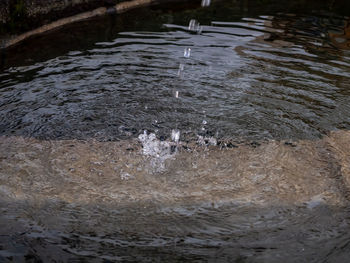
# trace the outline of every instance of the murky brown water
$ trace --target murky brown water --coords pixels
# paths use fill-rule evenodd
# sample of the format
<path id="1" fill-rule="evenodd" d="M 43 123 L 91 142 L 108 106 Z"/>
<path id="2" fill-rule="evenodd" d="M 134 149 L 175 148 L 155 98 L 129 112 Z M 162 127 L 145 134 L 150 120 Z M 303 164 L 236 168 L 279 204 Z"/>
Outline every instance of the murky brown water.
<path id="1" fill-rule="evenodd" d="M 140 141 L 102 142 L 88 140 L 42 141 L 17 137 L 1 137 L 0 143 L 1 151 L 0 189 L 1 201 L 0 234 L 1 248 L 0 255 L 2 259 L 18 261 L 28 258 L 40 258 L 45 262 L 51 259 L 100 261 L 104 259 L 114 261 L 197 261 L 278 262 L 282 259 L 292 262 L 346 262 L 350 251 L 349 219 L 350 156 L 350 132 L 338 131 L 318 141 L 299 141 L 292 144 L 280 141 L 273 141 L 258 145 L 237 145 L 238 147 L 201 146 L 197 144 L 178 145 L 176 150 L 172 151 L 171 143 L 152 140 L 154 152 L 147 152 L 147 142 L 142 145 Z"/>

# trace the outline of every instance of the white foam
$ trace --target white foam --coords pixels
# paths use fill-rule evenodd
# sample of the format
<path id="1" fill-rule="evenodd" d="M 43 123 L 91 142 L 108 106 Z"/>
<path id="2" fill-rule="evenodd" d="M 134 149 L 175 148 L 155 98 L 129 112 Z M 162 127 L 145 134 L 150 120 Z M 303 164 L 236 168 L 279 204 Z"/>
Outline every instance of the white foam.
<path id="1" fill-rule="evenodd" d="M 180 131 L 178 130 L 172 130 L 172 134 L 171 135 L 172 141 L 175 141 L 173 142 L 178 143 L 180 138 Z"/>
<path id="2" fill-rule="evenodd" d="M 124 172 L 123 171 L 120 176 L 122 180 L 127 180 L 135 178 L 134 177 L 134 176 L 128 173 Z"/>
<path id="3" fill-rule="evenodd" d="M 175 156 L 176 151 L 172 151 L 172 147 L 176 146 L 179 141 L 180 131 L 176 130 L 172 132 L 172 138 L 174 142 L 166 141 L 161 141 L 157 138 L 155 134 L 153 133 L 148 134 L 146 130 L 144 133 L 139 135 L 138 138 L 142 144 L 143 148 L 142 153 L 146 156 L 151 157 L 151 167 L 157 171 L 161 171 L 165 169 L 165 161 Z"/>
<path id="4" fill-rule="evenodd" d="M 209 147 L 209 145 L 216 146 L 217 144 L 217 139 L 214 137 L 208 137 L 198 136 L 198 138 L 197 143 L 204 146 L 204 145 L 208 145 Z"/>

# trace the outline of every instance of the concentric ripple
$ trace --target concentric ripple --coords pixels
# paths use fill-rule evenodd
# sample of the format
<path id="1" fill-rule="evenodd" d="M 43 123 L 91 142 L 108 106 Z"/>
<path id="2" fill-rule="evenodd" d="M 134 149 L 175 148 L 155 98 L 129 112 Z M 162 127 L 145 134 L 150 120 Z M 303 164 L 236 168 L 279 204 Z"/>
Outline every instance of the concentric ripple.
<path id="1" fill-rule="evenodd" d="M 251 139 L 314 139 L 333 129 L 350 129 L 350 103 L 349 99 L 350 77 L 349 28 L 347 18 L 333 15 L 289 15 L 281 13 L 270 16 L 238 16 L 240 9 L 235 12 L 213 12 L 220 9 L 220 4 L 204 9 L 211 14 L 210 20 L 201 13 L 194 12 L 200 22 L 200 32 L 195 32 L 187 25 L 190 21 L 188 11 L 164 14 L 156 19 L 147 17 L 144 21 L 125 26 L 132 30 L 124 31 L 110 22 L 107 36 L 77 36 L 80 41 L 90 43 L 72 50 L 51 59 L 21 63 L 27 66 L 13 66 L 1 73 L 0 104 L 0 135 L 20 135 L 46 139 L 96 138 L 100 140 L 114 140 L 134 137 L 146 130 L 169 138 L 172 129 L 178 128 L 185 137 L 205 133 L 219 137 Z M 97 22 L 91 34 L 102 28 Z M 191 53 L 184 57 L 185 48 L 190 48 Z M 63 29 L 57 36 L 66 36 Z M 177 76 L 181 66 L 181 78 Z M 177 100 L 173 97 L 177 90 Z"/>

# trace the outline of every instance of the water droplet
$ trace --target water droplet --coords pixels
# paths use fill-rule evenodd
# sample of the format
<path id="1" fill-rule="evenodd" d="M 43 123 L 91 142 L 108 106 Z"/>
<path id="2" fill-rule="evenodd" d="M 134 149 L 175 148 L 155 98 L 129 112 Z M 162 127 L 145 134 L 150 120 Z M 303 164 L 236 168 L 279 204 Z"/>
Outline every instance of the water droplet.
<path id="1" fill-rule="evenodd" d="M 176 91 L 175 93 L 175 97 L 178 98 L 179 98 L 179 91 Z"/>
<path id="2" fill-rule="evenodd" d="M 179 69 L 177 74 L 181 79 L 183 76 L 184 66 L 185 65 L 181 63 L 179 66 Z"/>
<path id="3" fill-rule="evenodd" d="M 188 30 L 193 31 L 199 33 L 203 30 L 202 29 L 198 21 L 194 19 L 191 19 L 189 23 Z"/>
<path id="4" fill-rule="evenodd" d="M 128 173 L 124 172 L 126 173 L 122 173 L 120 176 L 122 180 L 128 180 L 133 178 L 133 176 Z"/>
<path id="5" fill-rule="evenodd" d="M 171 138 L 174 142 L 178 143 L 180 138 L 180 131 L 178 130 L 172 130 L 171 137 Z"/>
<path id="6" fill-rule="evenodd" d="M 206 119 L 205 121 L 204 119 L 202 122 L 203 125 L 206 125 L 207 123 Z"/>
<path id="7" fill-rule="evenodd" d="M 217 139 L 213 137 L 210 137 L 208 141 L 209 146 L 210 145 L 212 145 L 216 146 L 217 144 Z"/>
<path id="8" fill-rule="evenodd" d="M 191 55 L 191 48 L 186 48 L 184 51 L 184 56 L 185 58 L 189 58 Z"/>
<path id="9" fill-rule="evenodd" d="M 210 6 L 211 0 L 202 0 L 201 5 L 203 7 L 205 7 Z"/>
<path id="10" fill-rule="evenodd" d="M 190 30 L 194 30 L 195 26 L 196 28 L 197 22 L 195 19 L 191 19 L 189 23 L 188 29 Z"/>

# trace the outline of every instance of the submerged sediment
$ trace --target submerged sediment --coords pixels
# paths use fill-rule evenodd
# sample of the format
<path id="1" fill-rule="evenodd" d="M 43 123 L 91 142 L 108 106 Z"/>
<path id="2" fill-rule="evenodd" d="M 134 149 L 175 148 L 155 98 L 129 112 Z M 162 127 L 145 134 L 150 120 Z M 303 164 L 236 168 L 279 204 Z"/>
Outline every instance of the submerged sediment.
<path id="1" fill-rule="evenodd" d="M 82 141 L 69 140 L 55 141 L 42 141 L 28 138 L 1 137 L 1 182 L 3 196 L 21 200 L 29 198 L 39 199 L 58 198 L 65 202 L 95 203 L 103 202 L 128 203 L 149 202 L 162 204 L 173 203 L 212 202 L 226 200 L 239 200 L 264 204 L 301 204 L 309 201 L 316 197 L 333 205 L 343 204 L 347 202 L 347 195 L 350 184 L 349 157 L 350 133 L 345 131 L 337 131 L 318 141 L 300 141 L 294 144 L 277 141 L 271 141 L 256 147 L 241 145 L 236 148 L 222 148 L 215 146 L 206 147 L 195 144 L 177 145 L 176 151 L 174 145 L 154 141 L 155 144 L 143 145 L 138 140 L 114 142 Z"/>
<path id="2" fill-rule="evenodd" d="M 282 259 L 286 262 L 297 262 L 303 260 L 328 260 L 346 263 L 348 253 L 349 205 L 348 193 L 350 185 L 349 158 L 350 132 L 337 130 L 321 140 L 293 142 L 272 141 L 255 145 L 241 145 L 237 147 L 205 146 L 195 143 L 184 144 L 157 140 L 154 136 L 144 136 L 139 139 L 116 142 L 81 141 L 73 140 L 49 141 L 18 137 L 1 137 L 0 142 L 0 226 L 0 259 L 8 262 L 31 258 L 44 261 L 57 260 L 86 260 L 100 262 L 104 260 L 121 261 L 134 260 L 144 262 L 148 260 L 164 260 L 168 262 L 190 262 L 194 260 L 231 262 L 235 260 L 248 260 L 278 262 Z"/>

